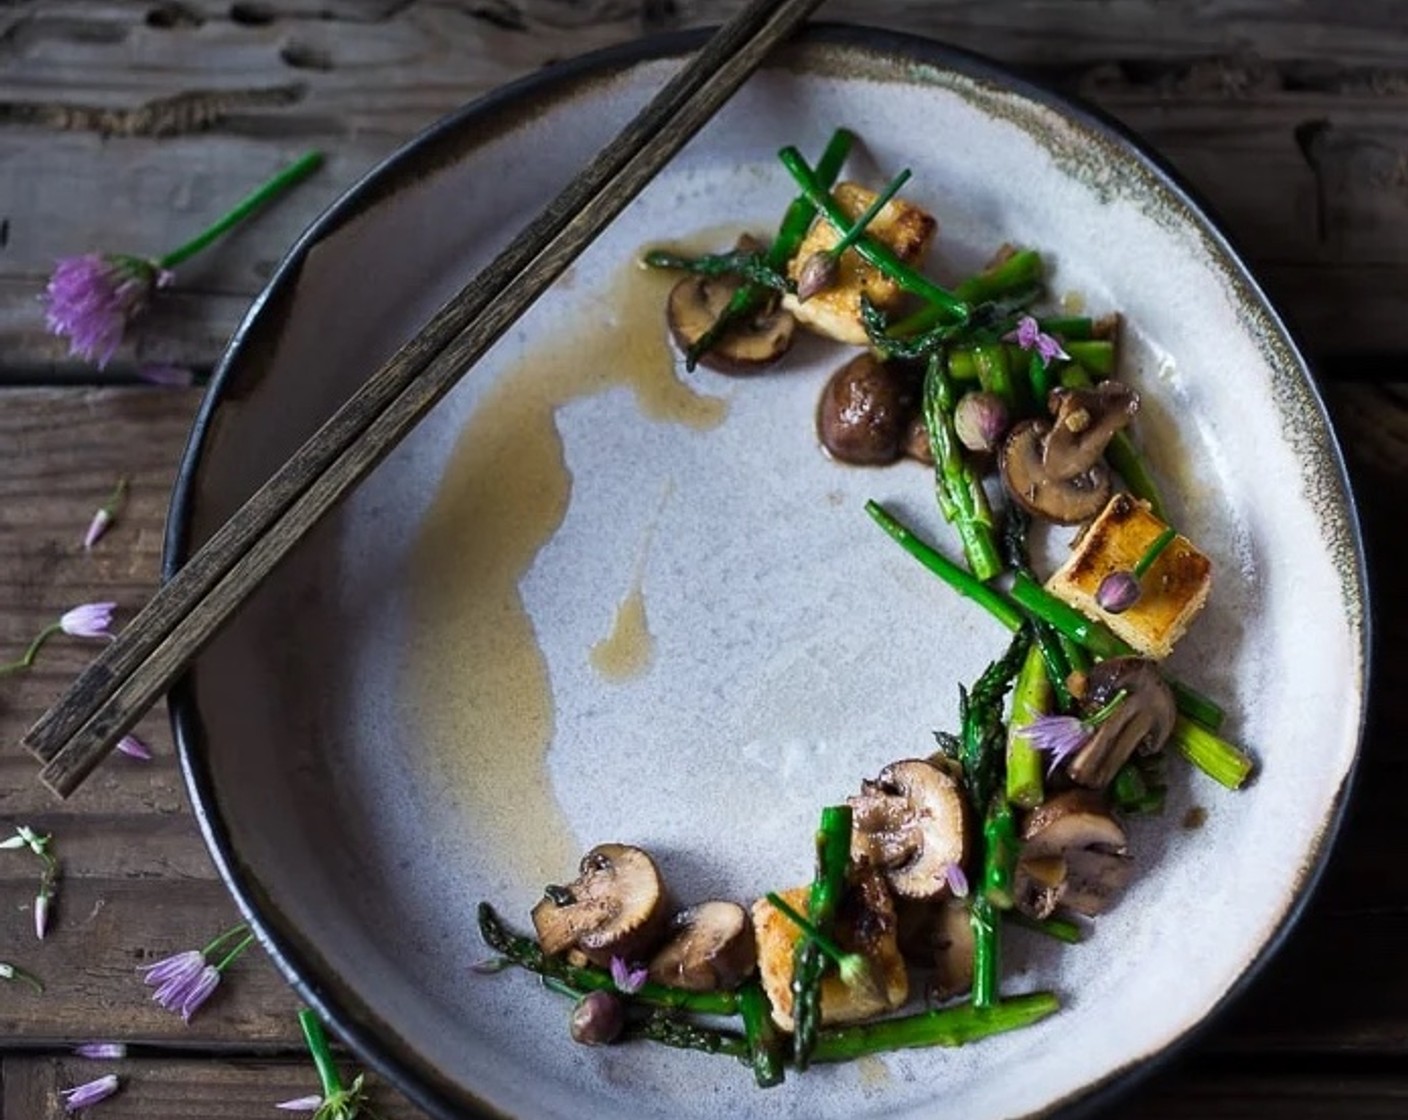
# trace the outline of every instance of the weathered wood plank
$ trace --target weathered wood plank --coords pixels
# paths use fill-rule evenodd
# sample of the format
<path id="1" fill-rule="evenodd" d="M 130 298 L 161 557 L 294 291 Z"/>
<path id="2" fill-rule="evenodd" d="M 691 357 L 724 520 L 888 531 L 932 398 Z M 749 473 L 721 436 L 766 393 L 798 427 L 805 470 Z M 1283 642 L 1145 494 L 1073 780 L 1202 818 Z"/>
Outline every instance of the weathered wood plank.
<path id="1" fill-rule="evenodd" d="M 276 1103 L 319 1093 L 319 1083 L 311 1062 L 292 1059 L 268 1060 L 163 1059 L 135 1054 L 120 1062 L 92 1062 L 70 1057 L 6 1057 L 0 1067 L 4 1087 L 0 1105 L 0 1120 L 64 1120 L 60 1091 L 115 1072 L 122 1081 L 121 1090 L 91 1114 L 110 1120 L 249 1120 L 254 1117 L 290 1115 L 273 1110 Z M 384 1120 L 423 1120 L 425 1114 L 378 1080 L 369 1078 L 369 1101 Z M 354 1066 L 343 1062 L 344 1077 L 350 1079 Z"/>
<path id="2" fill-rule="evenodd" d="M 0 255 L 0 344 L 12 373 L 33 377 L 84 373 L 44 331 L 37 295 L 55 256 L 95 247 L 158 253 L 303 147 L 320 146 L 331 155 L 328 168 L 245 230 L 181 272 L 181 287 L 141 334 L 142 349 L 113 366 L 121 374 L 145 356 L 209 367 L 276 260 L 322 206 L 412 133 L 469 99 L 557 58 L 630 38 L 649 28 L 717 21 L 739 6 L 723 0 L 678 3 L 499 0 L 466 6 L 449 0 L 308 2 L 152 4 L 142 0 L 65 0 L 16 7 L 0 28 L 0 219 L 8 219 L 7 245 Z M 1408 28 L 1388 4 L 1240 4 L 1229 14 L 1219 4 L 1138 2 L 1108 7 L 1100 19 L 1076 19 L 1059 3 L 851 3 L 829 4 L 822 14 L 925 33 L 986 52 L 1099 104 L 1144 136 L 1210 199 L 1317 352 L 1408 349 L 1408 321 L 1398 310 L 1408 289 L 1408 131 L 1402 124 L 1408 101 Z M 183 95 L 185 100 L 142 111 L 145 103 Z"/>

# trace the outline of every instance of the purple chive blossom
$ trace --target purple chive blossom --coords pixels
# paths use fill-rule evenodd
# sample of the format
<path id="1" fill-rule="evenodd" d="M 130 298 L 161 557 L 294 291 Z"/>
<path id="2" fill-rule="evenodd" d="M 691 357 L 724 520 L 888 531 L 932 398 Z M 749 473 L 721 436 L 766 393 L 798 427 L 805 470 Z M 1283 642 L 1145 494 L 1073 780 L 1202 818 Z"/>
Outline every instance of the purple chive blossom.
<path id="1" fill-rule="evenodd" d="M 74 1051 L 75 1055 L 91 1060 L 121 1060 L 127 1057 L 127 1047 L 125 1043 L 105 1042 L 92 1042 L 77 1046 Z"/>
<path id="2" fill-rule="evenodd" d="M 142 761 L 150 761 L 153 756 L 149 747 L 140 739 L 133 735 L 129 734 L 123 736 L 115 746 L 118 751 L 132 758 Z"/>
<path id="3" fill-rule="evenodd" d="M 1096 591 L 1095 600 L 1102 610 L 1112 614 L 1119 614 L 1134 606 L 1141 596 L 1141 587 L 1138 579 L 1131 571 L 1117 570 L 1111 572 L 1103 578 Z"/>
<path id="4" fill-rule="evenodd" d="M 63 632 L 72 636 L 87 638 L 111 638 L 110 628 L 116 603 L 108 602 L 82 604 L 70 610 L 61 617 L 58 624 Z"/>
<path id="5" fill-rule="evenodd" d="M 215 966 L 207 965 L 184 993 L 180 1006 L 180 1014 L 187 1024 L 220 984 L 221 974 Z"/>
<path id="6" fill-rule="evenodd" d="M 625 994 L 634 994 L 644 985 L 648 978 L 648 970 L 643 967 L 634 969 L 622 958 L 613 955 L 610 964 L 610 970 L 613 982 L 617 990 Z"/>
<path id="7" fill-rule="evenodd" d="M 944 870 L 945 879 L 949 889 L 953 896 L 961 899 L 967 897 L 970 889 L 968 879 L 961 866 L 955 862 L 946 866 Z"/>
<path id="8" fill-rule="evenodd" d="M 219 986 L 223 970 L 242 954 L 255 939 L 245 924 L 241 923 L 222 934 L 201 950 L 187 950 L 140 969 L 145 973 L 144 982 L 155 989 L 153 1000 L 167 1010 L 178 1012 L 187 1023 Z M 242 939 L 215 966 L 207 963 L 207 955 L 231 940 L 242 935 Z"/>
<path id="9" fill-rule="evenodd" d="M 114 521 L 114 515 L 104 506 L 96 511 L 85 533 L 83 540 L 83 548 L 90 551 L 98 540 L 103 536 Z"/>
<path id="10" fill-rule="evenodd" d="M 47 931 L 51 896 L 42 886 L 40 893 L 36 896 L 34 908 L 34 926 L 37 939 L 43 940 Z"/>
<path id="11" fill-rule="evenodd" d="M 70 353 L 96 363 L 102 369 L 122 342 L 128 323 L 143 312 L 156 289 L 170 283 L 172 275 L 151 261 L 131 256 L 90 253 L 59 260 L 46 289 L 46 323 L 52 333 L 69 338 Z"/>
<path id="12" fill-rule="evenodd" d="M 1017 328 L 1002 337 L 1004 341 L 1014 342 L 1022 349 L 1036 352 L 1044 364 L 1056 359 L 1069 360 L 1069 356 L 1056 338 L 1051 335 L 1041 331 L 1037 320 L 1033 316 L 1025 315 L 1018 320 Z"/>
<path id="13" fill-rule="evenodd" d="M 79 1086 L 60 1091 L 64 1098 L 64 1107 L 66 1112 L 74 1112 L 103 1101 L 117 1092 L 120 1086 L 118 1075 L 111 1074 Z"/>
<path id="14" fill-rule="evenodd" d="M 188 387 L 194 384 L 195 378 L 194 372 L 188 368 L 171 363 L 150 362 L 140 365 L 135 372 L 139 378 L 152 384 L 169 387 Z"/>
<path id="15" fill-rule="evenodd" d="M 1057 715 L 1044 715 L 1019 730 L 1035 749 L 1049 756 L 1048 773 L 1053 773 L 1066 759 L 1080 750 L 1090 737 L 1091 731 L 1087 724 L 1074 717 Z"/>
<path id="16" fill-rule="evenodd" d="M 273 1106 L 277 1109 L 288 1111 L 316 1112 L 323 1106 L 323 1097 L 314 1094 L 278 1103 Z"/>

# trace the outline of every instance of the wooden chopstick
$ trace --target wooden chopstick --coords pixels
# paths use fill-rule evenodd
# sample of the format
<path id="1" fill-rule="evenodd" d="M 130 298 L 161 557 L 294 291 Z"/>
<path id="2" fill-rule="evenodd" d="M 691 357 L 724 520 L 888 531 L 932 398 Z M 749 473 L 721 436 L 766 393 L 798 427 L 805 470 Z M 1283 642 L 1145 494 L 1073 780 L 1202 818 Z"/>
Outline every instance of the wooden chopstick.
<path id="1" fill-rule="evenodd" d="M 822 0 L 750 0 L 550 205 L 487 267 L 437 312 L 421 332 L 404 345 L 209 539 L 27 733 L 22 744 L 45 762 L 39 778 L 62 798 L 72 793 L 297 542 L 408 433 L 421 418 L 716 112 L 778 44 L 797 29 Z"/>

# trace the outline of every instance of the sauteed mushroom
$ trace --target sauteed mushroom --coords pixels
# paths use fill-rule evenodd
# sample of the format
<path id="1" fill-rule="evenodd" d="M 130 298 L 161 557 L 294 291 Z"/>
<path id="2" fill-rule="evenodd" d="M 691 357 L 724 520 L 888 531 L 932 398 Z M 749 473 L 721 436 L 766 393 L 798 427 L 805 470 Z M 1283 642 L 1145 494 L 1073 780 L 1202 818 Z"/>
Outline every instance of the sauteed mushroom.
<path id="1" fill-rule="evenodd" d="M 575 947 L 594 964 L 608 966 L 613 955 L 633 961 L 645 955 L 661 937 L 668 915 L 666 893 L 656 865 L 647 853 L 633 846 L 612 843 L 595 846 L 582 858 L 577 879 L 566 886 L 548 886 L 544 897 L 530 913 L 543 951 L 551 956 Z"/>
<path id="2" fill-rule="evenodd" d="M 693 991 L 735 988 L 756 966 L 756 945 L 748 913 L 735 902 L 715 900 L 698 904 L 676 914 L 669 923 L 673 934 L 649 962 L 650 979 L 661 984 Z"/>
<path id="3" fill-rule="evenodd" d="M 1143 754 L 1151 754 L 1161 750 L 1171 734 L 1176 720 L 1176 701 L 1172 692 L 1152 661 L 1133 657 L 1122 657 L 1099 662 L 1089 670 L 1086 680 L 1087 691 L 1083 702 L 1086 709 L 1096 711 L 1110 703 L 1123 691 L 1126 696 L 1095 729 L 1091 737 L 1070 762 L 1067 771 L 1073 782 L 1093 788 L 1104 788 L 1137 749 Z"/>
<path id="4" fill-rule="evenodd" d="M 917 413 L 919 401 L 918 385 L 909 371 L 898 364 L 882 362 L 870 353 L 863 353 L 833 373 L 823 391 L 817 411 L 817 432 L 821 443 L 834 458 L 856 465 L 882 465 L 894 462 L 904 454 L 911 423 Z"/>
<path id="5" fill-rule="evenodd" d="M 999 463 L 1003 480 L 1015 500 L 1031 513 L 1062 524 L 1074 524 L 1093 518 L 1105 505 L 1111 490 L 1111 474 L 1102 457 L 1109 440 L 1128 423 L 1138 408 L 1138 395 L 1118 381 L 1107 381 L 1092 389 L 1054 389 L 1047 401 L 1055 419 L 1026 421 L 1013 428 L 1003 445 Z"/>
<path id="6" fill-rule="evenodd" d="M 1022 830 L 1023 845 L 1016 878 L 1017 908 L 1038 918 L 1048 917 L 1060 904 L 1090 917 L 1105 910 L 1113 896 L 1128 883 L 1133 863 L 1126 855 L 1126 835 L 1099 795 L 1087 790 L 1072 790 L 1054 796 L 1029 815 Z"/>
<path id="7" fill-rule="evenodd" d="M 948 868 L 962 865 L 967 855 L 966 814 L 963 794 L 953 776 L 926 761 L 913 759 L 892 763 L 873 781 L 863 781 L 861 795 L 847 799 L 853 811 L 852 856 L 883 870 L 892 889 L 902 897 L 914 899 L 936 898 L 948 892 Z"/>
<path id="8" fill-rule="evenodd" d="M 711 348 L 699 357 L 700 363 L 721 372 L 743 374 L 756 372 L 781 358 L 790 348 L 795 330 L 793 315 L 779 307 L 769 307 L 759 311 L 731 326 Z M 667 305 L 667 319 L 672 336 L 681 350 L 688 350 L 711 329 L 739 286 L 738 278 L 690 275 L 679 281 L 670 292 Z"/>

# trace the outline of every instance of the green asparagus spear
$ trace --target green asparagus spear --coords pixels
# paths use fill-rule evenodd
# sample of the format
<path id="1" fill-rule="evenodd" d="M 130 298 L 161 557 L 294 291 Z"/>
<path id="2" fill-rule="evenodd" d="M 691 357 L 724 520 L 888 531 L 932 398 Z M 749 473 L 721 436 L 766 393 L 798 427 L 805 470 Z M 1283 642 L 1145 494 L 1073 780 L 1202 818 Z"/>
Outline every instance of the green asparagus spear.
<path id="1" fill-rule="evenodd" d="M 545 954 L 535 940 L 511 933 L 490 903 L 480 902 L 478 909 L 478 922 L 482 938 L 493 950 L 524 969 L 559 980 L 578 992 L 597 990 L 618 991 L 609 971 L 594 967 L 572 965 L 562 958 Z M 738 1009 L 737 995 L 731 991 L 692 992 L 648 982 L 627 997 L 635 1002 L 706 1014 L 735 1014 Z"/>
<path id="2" fill-rule="evenodd" d="M 972 900 L 970 911 L 970 921 L 974 936 L 973 979 L 971 996 L 973 1007 L 979 1009 L 990 1008 L 998 1003 L 1000 972 L 1001 927 L 997 912 L 985 896 L 980 894 Z"/>
<path id="3" fill-rule="evenodd" d="M 1014 887 L 1015 875 L 1020 846 L 1012 807 L 1004 793 L 993 797 L 983 828 L 984 868 L 982 890 L 985 900 L 995 909 L 1001 911 L 1011 910 L 1015 902 Z"/>
<path id="4" fill-rule="evenodd" d="M 807 917 L 820 932 L 829 936 L 844 891 L 846 870 L 849 864 L 852 816 L 849 805 L 824 807 L 816 837 L 817 863 L 808 903 Z M 820 1025 L 821 982 L 828 961 L 814 940 L 802 937 L 795 948 L 792 985 L 794 1029 L 794 1063 L 799 1071 L 807 1069 Z"/>
<path id="5" fill-rule="evenodd" d="M 956 398 L 945 371 L 942 355 L 937 352 L 931 355 L 927 364 L 923 390 L 923 410 L 935 466 L 936 495 L 945 519 L 955 525 L 970 569 L 978 580 L 987 581 L 1002 571 L 993 536 L 993 518 L 980 477 L 963 457 L 953 425 Z"/>
<path id="6" fill-rule="evenodd" d="M 1022 733 L 1023 728 L 1040 716 L 1050 713 L 1053 695 L 1041 649 L 1033 643 L 1026 656 L 1014 687 L 1007 746 L 1006 795 L 1009 802 L 1022 808 L 1030 809 L 1040 804 L 1044 796 L 1042 756 Z"/>
<path id="7" fill-rule="evenodd" d="M 1024 627 L 1014 635 L 1002 657 L 988 666 L 970 691 L 960 687 L 960 716 L 962 732 L 962 763 L 965 786 L 971 803 L 981 816 L 1002 790 L 1003 784 L 1002 772 L 1006 746 L 1002 713 L 1005 697 L 1025 658 L 1031 641 L 1028 629 Z"/>
<path id="8" fill-rule="evenodd" d="M 964 1005 L 934 1010 L 913 1015 L 850 1026 L 827 1029 L 821 1032 L 814 1057 L 817 1062 L 839 1062 L 898 1049 L 938 1046 L 949 1047 L 961 1046 L 996 1034 L 1029 1026 L 1059 1010 L 1059 1001 L 1053 993 L 1039 992 L 1009 998 L 986 1008 Z"/>
<path id="9" fill-rule="evenodd" d="M 739 1003 L 749 1049 L 749 1059 L 758 1085 L 764 1089 L 781 1083 L 785 1077 L 780 1036 L 772 1021 L 767 998 L 757 981 L 750 981 L 739 989 Z"/>
<path id="10" fill-rule="evenodd" d="M 1232 744 L 1181 713 L 1176 720 L 1172 740 L 1185 757 L 1219 783 L 1232 790 L 1240 789 L 1250 776 L 1254 767 L 1251 757 Z"/>
<path id="11" fill-rule="evenodd" d="M 1069 920 L 1057 918 L 1035 919 L 1013 908 L 1004 915 L 1005 921 L 1069 944 L 1077 944 L 1084 940 L 1084 935 L 1080 926 Z"/>
<path id="12" fill-rule="evenodd" d="M 1115 353 L 1113 341 L 1106 339 L 1075 340 L 1066 341 L 1064 348 L 1071 358 L 1087 370 L 1102 377 L 1108 377 L 1113 374 L 1115 366 Z"/>
<path id="13" fill-rule="evenodd" d="M 752 1060 L 748 1039 L 738 1032 L 705 1027 L 663 1012 L 657 1012 L 642 1020 L 627 1023 L 620 1037 L 621 1041 L 647 1040 L 677 1048 L 698 1050 L 708 1053 L 729 1055 L 746 1062 Z"/>
<path id="14" fill-rule="evenodd" d="M 670 270 L 680 270 L 708 276 L 736 275 L 743 278 L 747 284 L 780 292 L 790 291 L 793 286 L 785 275 L 771 267 L 763 253 L 736 250 L 728 252 L 693 257 L 661 249 L 646 252 L 641 260 L 647 267 Z"/>

